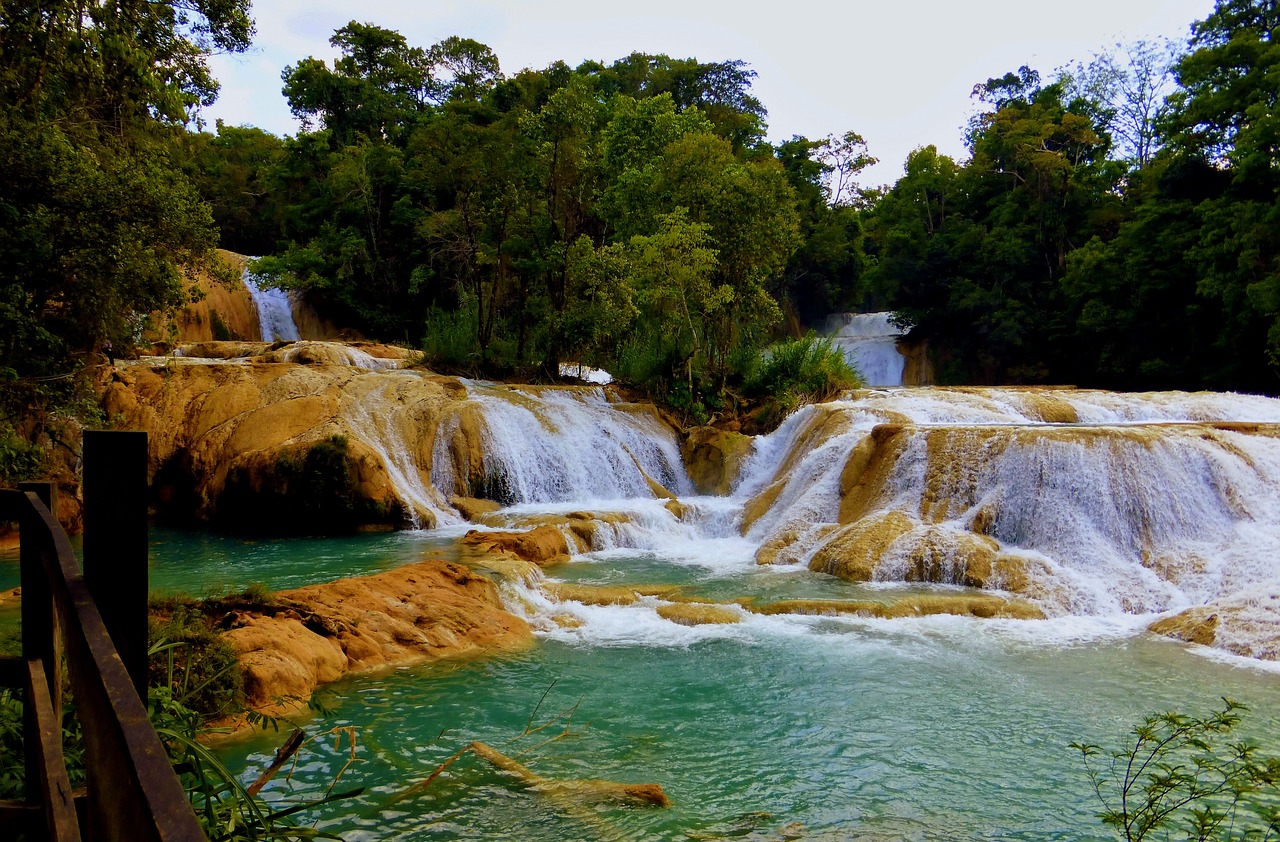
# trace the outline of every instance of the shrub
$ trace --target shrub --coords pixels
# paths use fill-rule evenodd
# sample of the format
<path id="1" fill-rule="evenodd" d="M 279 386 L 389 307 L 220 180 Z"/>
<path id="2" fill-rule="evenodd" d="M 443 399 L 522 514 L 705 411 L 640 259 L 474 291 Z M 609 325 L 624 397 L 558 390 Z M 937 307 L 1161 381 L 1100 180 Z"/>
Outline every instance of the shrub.
<path id="1" fill-rule="evenodd" d="M 469 371 L 478 363 L 479 356 L 475 340 L 474 313 L 468 309 L 461 309 L 453 312 L 433 309 L 427 317 L 424 327 L 423 350 L 425 363 L 432 368 L 449 371 Z"/>
<path id="2" fill-rule="evenodd" d="M 848 363 L 843 354 L 828 338 L 819 338 L 811 332 L 802 339 L 790 340 L 773 346 L 765 351 L 744 385 L 746 393 L 752 396 L 772 399 L 790 409 L 802 401 L 825 400 L 843 390 L 855 388 L 862 384 L 860 377 Z"/>
<path id="3" fill-rule="evenodd" d="M 153 687 L 165 688 L 173 699 L 205 719 L 236 713 L 242 709 L 243 678 L 235 650 L 218 632 L 210 618 L 195 602 L 178 597 L 152 603 L 149 627 L 150 649 L 148 684 Z"/>
<path id="4" fill-rule="evenodd" d="M 9 485 L 36 477 L 40 472 L 43 460 L 43 451 L 37 446 L 26 441 L 6 425 L 0 425 L 0 485 Z"/>
<path id="5" fill-rule="evenodd" d="M 1104 809 L 1098 817 L 1127 842 L 1176 838 L 1201 841 L 1270 840 L 1280 837 L 1280 758 L 1264 755 L 1253 742 L 1231 738 L 1246 706 L 1224 698 L 1224 708 L 1201 718 L 1172 712 L 1151 714 L 1132 730 L 1133 741 L 1114 751 L 1087 744 L 1071 743 L 1083 756 L 1092 786 Z"/>

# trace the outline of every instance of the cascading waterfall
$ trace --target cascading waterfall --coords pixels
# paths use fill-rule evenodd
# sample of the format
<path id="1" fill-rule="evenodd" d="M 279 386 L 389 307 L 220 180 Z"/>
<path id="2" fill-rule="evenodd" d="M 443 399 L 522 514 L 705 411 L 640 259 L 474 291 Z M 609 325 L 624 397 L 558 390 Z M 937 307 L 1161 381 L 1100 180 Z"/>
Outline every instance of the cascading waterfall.
<path id="1" fill-rule="evenodd" d="M 826 333 L 833 337 L 833 344 L 841 349 L 849 363 L 858 371 L 868 386 L 902 386 L 905 359 L 897 348 L 897 340 L 905 332 L 892 323 L 893 312 L 845 313 L 832 315 L 828 320 Z"/>
<path id="2" fill-rule="evenodd" d="M 442 421 L 435 444 L 432 462 L 432 482 L 447 494 L 490 497 L 507 504 L 577 502 L 654 497 L 653 482 L 679 495 L 691 490 L 674 432 L 651 413 L 639 408 L 611 403 L 602 388 L 532 389 L 469 383 L 469 397 Z M 478 474 L 459 465 L 454 446 L 459 437 L 475 439 L 466 450 L 483 454 Z"/>
<path id="3" fill-rule="evenodd" d="M 269 287 L 264 288 L 259 285 L 260 279 L 246 266 L 242 278 L 258 311 L 262 340 L 266 342 L 285 341 L 295 341 L 301 338 L 294 319 L 288 293 L 283 290 Z"/>
<path id="4" fill-rule="evenodd" d="M 343 402 L 343 413 L 356 435 L 379 455 L 396 490 L 405 505 L 407 517 L 412 528 L 461 524 L 462 520 L 437 489 L 425 480 L 419 455 L 411 444 L 424 422 L 416 404 L 406 400 L 406 394 L 420 379 L 417 374 L 409 372 L 386 371 L 355 378 L 348 383 L 346 389 L 349 400 Z"/>
<path id="5" fill-rule="evenodd" d="M 635 557 L 741 576 L 761 569 L 829 572 L 854 582 L 977 587 L 1028 600 L 1051 617 L 1146 616 L 1224 600 L 1245 604 L 1280 587 L 1280 400 L 1239 395 L 1167 393 L 1128 395 L 1069 389 L 907 389 L 857 392 L 851 399 L 803 408 L 756 442 L 729 498 L 696 497 L 674 433 L 651 409 L 619 402 L 603 389 L 513 387 L 466 381 L 465 395 L 418 419 L 398 387 L 421 375 L 410 371 L 368 374 L 352 382 L 374 383 L 345 410 L 351 424 L 384 460 L 401 496 L 426 524 L 463 524 L 450 499 L 484 496 L 504 506 L 479 528 L 525 529 L 549 523 L 560 527 L 573 547 L 593 558 Z M 436 426 L 426 439 L 417 434 L 423 424 Z"/>
<path id="6" fill-rule="evenodd" d="M 931 581 L 962 584 L 981 577 L 974 565 L 1004 570 L 1003 586 L 1031 597 L 1051 614 L 1107 615 L 1161 612 L 1278 587 L 1280 568 L 1280 425 L 1280 401 L 1250 396 L 1176 393 L 1135 395 L 1066 390 L 937 389 L 863 394 L 858 399 L 804 408 L 759 443 L 734 492 L 747 508 L 746 535 L 779 551 L 776 561 L 798 565 L 867 553 L 869 542 L 881 540 L 869 574 L 874 581 Z"/>

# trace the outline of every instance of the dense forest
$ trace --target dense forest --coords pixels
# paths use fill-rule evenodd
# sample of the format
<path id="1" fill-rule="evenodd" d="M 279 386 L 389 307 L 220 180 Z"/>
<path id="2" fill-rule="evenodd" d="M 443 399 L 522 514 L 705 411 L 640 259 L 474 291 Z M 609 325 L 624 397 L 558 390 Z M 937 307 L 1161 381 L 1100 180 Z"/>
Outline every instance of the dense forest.
<path id="1" fill-rule="evenodd" d="M 553 379 L 562 360 L 599 365 L 681 407 L 716 408 L 728 393 L 760 386 L 761 348 L 816 326 L 833 310 L 894 309 L 934 356 L 943 383 L 1067 383 L 1123 389 L 1182 388 L 1280 392 L 1280 9 L 1274 0 L 1221 0 L 1184 45 L 1139 41 L 1044 75 L 1026 66 L 976 85 L 965 160 L 954 160 L 925 145 L 910 154 L 897 184 L 874 189 L 860 184 L 860 172 L 874 160 L 858 134 L 768 143 L 764 107 L 750 92 L 754 73 L 743 60 L 705 61 L 646 54 L 505 74 L 487 46 L 459 36 L 421 47 L 388 29 L 353 21 L 333 34 L 336 61 L 302 57 L 283 72 L 282 91 L 303 129 L 283 139 L 247 126 L 194 131 L 199 109 L 217 94 L 205 60 L 211 52 L 244 50 L 253 38 L 248 0 L 3 0 L 0 20 L 0 401 L 9 425 L 23 407 L 68 399 L 77 370 L 102 349 L 130 347 L 148 317 L 184 301 L 183 272 L 208 263 L 213 245 L 264 257 L 258 269 L 335 319 L 372 337 L 421 347 L 437 368 L 494 375 Z"/>

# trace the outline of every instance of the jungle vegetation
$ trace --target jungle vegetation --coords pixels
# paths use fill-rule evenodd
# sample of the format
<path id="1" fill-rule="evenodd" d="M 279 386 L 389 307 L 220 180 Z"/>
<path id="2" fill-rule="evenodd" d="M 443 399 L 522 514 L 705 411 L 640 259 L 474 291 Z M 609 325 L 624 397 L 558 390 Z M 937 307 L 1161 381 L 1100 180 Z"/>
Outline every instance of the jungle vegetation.
<path id="1" fill-rule="evenodd" d="M 184 302 L 183 272 L 208 261 L 214 244 L 264 257 L 258 268 L 280 285 L 302 292 L 321 313 L 370 337 L 422 347 L 438 368 L 489 376 L 554 379 L 565 360 L 597 365 L 673 404 L 705 415 L 756 382 L 766 346 L 818 326 L 834 310 L 894 309 L 934 357 L 943 383 L 1060 383 L 1121 389 L 1226 389 L 1276 393 L 1280 338 L 1280 11 L 1275 0 L 1221 0 L 1185 43 L 1145 42 L 1117 46 L 1071 66 L 1041 72 L 1025 66 L 975 85 L 965 159 L 952 159 L 926 144 L 910 154 L 895 185 L 865 186 L 859 174 L 874 160 L 859 134 L 768 142 L 765 106 L 750 92 L 755 73 L 746 63 L 644 54 L 506 73 L 489 47 L 459 36 L 420 46 L 376 24 L 353 21 L 332 34 L 337 60 L 300 57 L 283 72 L 282 91 L 302 127 L 293 137 L 219 124 L 206 131 L 194 120 L 218 90 L 205 61 L 211 50 L 244 50 L 253 36 L 247 0 L 145 3 L 140 0 L 4 0 L 0 19 L 0 401 L 7 462 L 21 463 L 19 408 L 71 399 L 73 375 L 105 348 L 128 349 L 149 317 Z"/>

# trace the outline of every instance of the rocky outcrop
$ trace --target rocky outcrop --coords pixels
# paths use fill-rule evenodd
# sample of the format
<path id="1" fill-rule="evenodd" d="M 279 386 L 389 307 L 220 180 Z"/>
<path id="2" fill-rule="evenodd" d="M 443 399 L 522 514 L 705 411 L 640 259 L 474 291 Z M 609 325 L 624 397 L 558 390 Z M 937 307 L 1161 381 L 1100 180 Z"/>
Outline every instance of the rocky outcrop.
<path id="1" fill-rule="evenodd" d="M 741 433 L 722 430 L 714 427 L 702 426 L 690 430 L 684 440 L 681 450 L 686 469 L 698 494 L 726 496 L 733 487 L 743 462 L 752 453 L 753 439 Z"/>
<path id="2" fill-rule="evenodd" d="M 397 526 L 402 518 L 430 526 L 448 506 L 423 473 L 430 470 L 434 430 L 440 414 L 466 390 L 456 381 L 417 371 L 377 371 L 326 362 L 312 365 L 273 361 L 264 345 L 254 355 L 208 364 L 181 357 L 149 358 L 109 371 L 101 385 L 103 410 L 121 427 L 148 431 L 151 484 L 160 510 L 192 514 L 198 519 L 217 521 L 230 488 L 241 512 L 252 510 L 255 502 L 271 503 L 262 494 L 280 489 L 282 474 L 292 463 L 301 472 L 298 487 L 314 487 L 314 470 L 341 474 L 325 481 L 349 498 L 365 519 Z M 312 459 L 314 448 L 337 438 L 346 441 L 341 462 Z M 211 356 L 232 351 L 223 344 L 192 349 Z M 400 453 L 413 458 L 411 465 L 396 465 Z"/>
<path id="3" fill-rule="evenodd" d="M 568 540 L 562 530 L 550 525 L 544 525 L 524 532 L 470 530 L 462 540 L 463 546 L 472 548 L 480 552 L 509 556 L 519 560 L 531 562 L 541 567 L 569 561 L 571 555 Z"/>
<path id="4" fill-rule="evenodd" d="M 1280 581 L 1268 584 L 1211 601 L 1206 605 L 1194 607 L 1154 622 L 1148 629 L 1154 633 L 1202 645 L 1215 647 L 1240 656 L 1280 662 Z"/>
<path id="5" fill-rule="evenodd" d="M 915 342 L 899 340 L 898 345 L 898 351 L 905 358 L 902 379 L 902 385 L 907 386 L 926 386 L 933 385 L 936 381 L 933 361 L 927 341 Z"/>
<path id="6" fill-rule="evenodd" d="M 897 619 L 938 615 L 972 616 L 987 619 L 995 618 L 1033 620 L 1046 618 L 1044 612 L 1032 603 L 1019 599 L 1006 599 L 997 595 L 956 593 L 931 595 L 911 596 L 888 602 L 825 600 L 785 600 L 758 607 L 748 604 L 747 608 L 755 613 L 770 615 L 783 614 L 795 614 L 825 616 L 849 615 L 882 619 Z"/>
<path id="7" fill-rule="evenodd" d="M 226 266 L 226 277 L 215 278 L 206 273 L 198 273 L 189 280 L 199 299 L 173 312 L 167 327 L 151 338 L 158 341 L 183 343 L 229 340 L 258 341 L 262 339 L 257 309 L 248 290 L 240 279 L 246 261 L 245 257 L 220 249 L 219 254 Z"/>
<path id="8" fill-rule="evenodd" d="M 257 709 L 271 708 L 281 700 L 306 699 L 319 686 L 353 672 L 438 659 L 463 657 L 519 650 L 532 642 L 532 633 L 526 622 L 504 610 L 493 582 L 463 565 L 430 559 L 371 576 L 355 578 L 279 592 L 262 609 L 240 612 L 223 621 L 232 626 L 224 635 L 238 652 L 244 671 L 247 704 Z"/>

